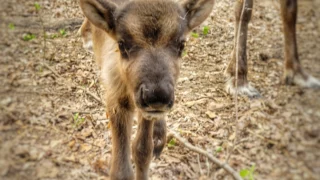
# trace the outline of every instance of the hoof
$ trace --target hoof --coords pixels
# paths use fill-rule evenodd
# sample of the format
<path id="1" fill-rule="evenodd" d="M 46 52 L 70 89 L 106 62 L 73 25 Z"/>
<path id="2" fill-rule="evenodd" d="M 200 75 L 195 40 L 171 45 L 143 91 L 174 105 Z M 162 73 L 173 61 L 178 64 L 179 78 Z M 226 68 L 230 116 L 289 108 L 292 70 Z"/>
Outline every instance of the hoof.
<path id="1" fill-rule="evenodd" d="M 307 88 L 320 89 L 320 80 L 312 76 L 307 74 L 305 75 L 301 74 L 301 73 L 293 75 L 292 76 L 292 72 L 291 74 L 287 74 L 284 79 L 284 83 L 287 85 L 295 85 L 299 86 L 303 88 Z"/>
<path id="2" fill-rule="evenodd" d="M 239 96 L 246 96 L 250 98 L 250 99 L 259 98 L 261 97 L 261 95 L 257 89 L 256 89 L 248 83 L 244 85 L 238 86 L 236 90 L 236 87 L 234 85 L 234 78 L 231 78 L 227 81 L 226 86 L 226 92 L 232 95 L 235 95 L 237 91 Z"/>

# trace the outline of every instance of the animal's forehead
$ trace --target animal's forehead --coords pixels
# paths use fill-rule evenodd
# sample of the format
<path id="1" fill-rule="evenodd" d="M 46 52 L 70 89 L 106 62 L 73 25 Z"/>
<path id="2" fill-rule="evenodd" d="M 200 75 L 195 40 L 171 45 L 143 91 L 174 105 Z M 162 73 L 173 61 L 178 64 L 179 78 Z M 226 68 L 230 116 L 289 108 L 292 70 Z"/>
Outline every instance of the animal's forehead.
<path id="1" fill-rule="evenodd" d="M 117 20 L 117 27 L 119 31 L 120 35 L 129 36 L 134 40 L 139 43 L 143 43 L 162 44 L 167 42 L 171 39 L 177 37 L 182 36 L 186 27 L 185 19 L 184 21 L 183 16 L 183 12 L 179 6 L 175 2 L 171 1 L 162 0 L 144 1 L 134 1 L 128 4 L 119 12 Z"/>

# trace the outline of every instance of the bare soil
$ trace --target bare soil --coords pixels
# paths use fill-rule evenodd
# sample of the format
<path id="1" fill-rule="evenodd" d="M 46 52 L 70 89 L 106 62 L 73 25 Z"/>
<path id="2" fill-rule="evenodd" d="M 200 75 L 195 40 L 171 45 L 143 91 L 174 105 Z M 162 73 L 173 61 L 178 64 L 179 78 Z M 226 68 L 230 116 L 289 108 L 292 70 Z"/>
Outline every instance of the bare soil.
<path id="1" fill-rule="evenodd" d="M 38 13 L 34 6 L 35 1 L 15 0 L 2 0 L 0 7 L 0 149 L 0 179 L 107 179 L 111 154 L 111 138 L 102 100 L 97 100 L 93 97 L 103 98 L 96 67 L 91 54 L 84 51 L 80 38 L 77 32 L 83 18 L 77 1 L 57 0 L 45 0 L 39 1 L 41 8 Z M 283 67 L 283 40 L 279 4 L 275 1 L 255 1 L 253 16 L 249 28 L 248 44 L 249 78 L 252 83 L 261 93 L 264 98 L 252 100 L 245 98 L 239 98 L 239 120 L 236 124 L 234 98 L 225 93 L 223 73 L 230 58 L 234 36 L 234 20 L 233 1 L 217 0 L 212 15 L 205 24 L 209 26 L 209 34 L 203 35 L 201 27 L 195 30 L 200 34 L 198 38 L 190 37 L 186 49 L 186 54 L 182 59 L 181 74 L 176 91 L 176 99 L 175 106 L 168 116 L 167 127 L 171 130 L 178 132 L 192 144 L 205 150 L 224 161 L 230 156 L 228 163 L 237 171 L 250 168 L 255 164 L 254 179 L 320 179 L 320 91 L 281 85 L 280 81 Z M 152 161 L 150 169 L 150 179 L 233 179 L 224 170 L 209 162 L 207 158 L 187 149 L 177 140 L 174 145 L 166 148 L 160 158 Z M 300 0 L 297 30 L 300 59 L 306 71 L 320 79 L 320 17 L 318 0 Z M 36 36 L 33 40 L 24 41 L 22 37 L 27 33 L 31 33 Z M 43 26 L 48 36 L 45 44 L 43 38 Z M 135 119 L 133 130 L 133 137 L 137 128 L 137 124 Z M 60 34 L 59 29 L 65 29 L 66 35 Z M 236 137 L 236 145 L 232 152 L 233 142 Z M 15 28 L 9 28 L 10 23 L 14 24 Z"/>

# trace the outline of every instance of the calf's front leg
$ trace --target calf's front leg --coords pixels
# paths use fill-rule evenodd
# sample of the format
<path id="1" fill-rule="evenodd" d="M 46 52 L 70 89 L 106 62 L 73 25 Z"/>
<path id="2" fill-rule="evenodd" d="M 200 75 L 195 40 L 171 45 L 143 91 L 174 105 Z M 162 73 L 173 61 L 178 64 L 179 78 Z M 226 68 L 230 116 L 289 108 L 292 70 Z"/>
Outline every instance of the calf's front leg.
<path id="1" fill-rule="evenodd" d="M 154 145 L 153 140 L 153 131 L 154 121 L 152 120 L 148 120 L 144 118 L 139 113 L 139 118 L 138 129 L 135 140 L 134 140 L 132 148 L 133 148 L 133 158 L 135 163 L 136 169 L 136 180 L 147 180 L 148 178 L 148 171 L 149 167 L 152 157 L 153 149 Z"/>
<path id="2" fill-rule="evenodd" d="M 109 111 L 110 115 L 111 126 L 112 136 L 112 158 L 111 165 L 110 180 L 133 180 L 134 178 L 133 172 L 130 159 L 130 153 L 131 155 L 130 146 L 130 141 L 132 125 L 132 118 L 133 112 L 126 106 L 120 104 L 115 108 Z M 118 101 L 124 101 L 121 99 Z"/>
<path id="3" fill-rule="evenodd" d="M 160 119 L 162 120 L 157 120 L 154 122 L 153 131 L 153 138 L 154 144 L 153 155 L 155 158 L 159 158 L 162 151 L 165 146 L 166 142 L 166 136 L 167 132 L 166 127 L 166 120 L 164 119 Z"/>

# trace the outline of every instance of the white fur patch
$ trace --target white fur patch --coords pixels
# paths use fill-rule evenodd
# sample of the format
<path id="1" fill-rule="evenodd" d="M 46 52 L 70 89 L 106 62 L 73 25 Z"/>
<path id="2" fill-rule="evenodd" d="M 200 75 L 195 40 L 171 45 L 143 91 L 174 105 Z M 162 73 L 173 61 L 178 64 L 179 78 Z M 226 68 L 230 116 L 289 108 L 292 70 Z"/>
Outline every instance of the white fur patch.
<path id="1" fill-rule="evenodd" d="M 150 121 L 157 120 L 161 120 L 165 119 L 167 113 L 166 112 L 160 113 L 150 113 L 143 111 L 141 113 L 143 118 L 146 120 L 152 120 Z"/>
<path id="2" fill-rule="evenodd" d="M 238 95 L 242 95 L 247 96 L 250 98 L 259 97 L 261 96 L 258 90 L 253 87 L 250 83 L 243 86 L 238 86 L 238 88 L 237 90 L 233 83 L 234 77 L 231 78 L 229 78 L 226 84 L 226 92 L 232 95 L 234 95 L 236 94 L 236 90 L 238 91 Z"/>
<path id="3" fill-rule="evenodd" d="M 314 77 L 310 75 L 308 75 L 307 79 L 305 79 L 300 75 L 296 75 L 295 77 L 294 75 L 294 80 L 293 80 L 295 84 L 301 87 L 308 88 L 320 88 L 320 81 Z"/>
<path id="4" fill-rule="evenodd" d="M 91 40 L 87 40 L 86 42 L 83 38 L 83 47 L 88 51 L 92 53 L 93 53 L 93 41 Z"/>
<path id="5" fill-rule="evenodd" d="M 117 63 L 119 62 L 120 54 L 116 52 L 115 47 L 116 49 L 116 43 L 111 44 L 111 43 L 105 46 L 108 46 L 105 48 L 106 50 L 100 60 L 101 64 L 101 76 L 100 76 L 104 85 L 107 86 L 113 84 L 118 84 L 113 82 L 117 81 L 120 83 L 120 79 L 117 67 Z"/>

